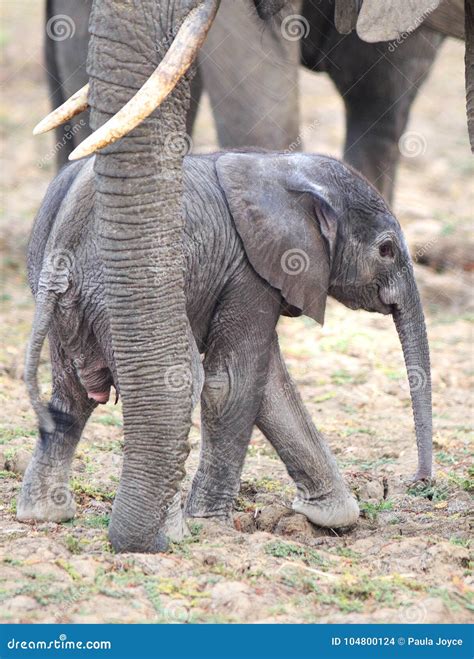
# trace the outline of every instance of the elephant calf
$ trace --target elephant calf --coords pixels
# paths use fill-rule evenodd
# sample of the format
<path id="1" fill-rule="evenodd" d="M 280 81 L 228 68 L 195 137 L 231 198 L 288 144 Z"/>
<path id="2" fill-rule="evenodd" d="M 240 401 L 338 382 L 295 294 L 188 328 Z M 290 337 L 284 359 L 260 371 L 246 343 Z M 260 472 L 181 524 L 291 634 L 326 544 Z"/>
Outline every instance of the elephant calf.
<path id="1" fill-rule="evenodd" d="M 409 255 L 399 224 L 379 194 L 365 179 L 335 159 L 319 155 L 229 152 L 206 156 L 187 156 L 184 165 L 184 196 L 187 311 L 199 373 L 199 353 L 204 354 L 204 384 L 202 392 L 202 442 L 200 463 L 187 502 L 186 515 L 229 520 L 252 430 L 256 424 L 281 456 L 298 489 L 293 508 L 323 527 L 344 527 L 356 522 L 359 511 L 338 470 L 335 459 L 313 423 L 287 371 L 277 342 L 276 327 L 280 315 L 307 315 L 323 324 L 327 294 L 352 308 L 393 315 L 405 355 L 411 389 L 419 456 L 417 478 L 431 477 L 431 395 L 429 353 L 422 311 Z M 40 438 L 25 477 L 18 505 L 18 519 L 65 520 L 74 515 L 74 502 L 67 489 L 72 458 L 85 423 L 96 404 L 107 402 L 112 384 L 119 391 L 104 296 L 103 267 L 98 247 L 99 227 L 95 225 L 93 158 L 63 168 L 49 188 L 34 225 L 29 248 L 29 281 L 36 300 L 36 314 L 26 362 L 26 380 L 32 403 L 39 419 Z M 36 372 L 45 336 L 49 335 L 53 376 L 53 396 L 48 408 L 41 401 Z M 180 387 L 180 379 L 190 374 L 176 371 L 171 363 L 161 369 L 169 387 Z M 173 505 L 174 529 L 179 529 L 181 510 Z M 122 347 L 135 361 L 139 344 Z M 147 469 L 146 450 L 135 469 Z M 155 295 L 160 296 L 160 280 L 154 279 Z"/>

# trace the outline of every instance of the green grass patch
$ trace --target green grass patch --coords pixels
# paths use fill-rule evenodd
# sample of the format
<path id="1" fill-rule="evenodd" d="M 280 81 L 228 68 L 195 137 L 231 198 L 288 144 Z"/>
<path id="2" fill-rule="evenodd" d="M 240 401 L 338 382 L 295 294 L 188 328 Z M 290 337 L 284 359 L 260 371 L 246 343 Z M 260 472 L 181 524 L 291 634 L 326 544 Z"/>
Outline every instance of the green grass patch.
<path id="1" fill-rule="evenodd" d="M 375 430 L 367 427 L 361 427 L 359 428 L 351 428 L 342 430 L 342 435 L 346 437 L 349 437 L 354 435 L 363 434 L 371 436 L 375 436 L 377 433 Z"/>
<path id="2" fill-rule="evenodd" d="M 21 477 L 19 475 L 10 471 L 2 470 L 0 470 L 0 479 L 10 479 L 17 480 Z"/>
<path id="3" fill-rule="evenodd" d="M 442 451 L 436 453 L 436 459 L 440 464 L 447 465 L 452 465 L 456 463 L 456 458 L 452 455 Z"/>
<path id="4" fill-rule="evenodd" d="M 334 398 L 336 397 L 336 393 L 334 392 L 329 392 L 313 398 L 312 401 L 314 403 L 321 403 Z"/>
<path id="5" fill-rule="evenodd" d="M 365 374 L 361 373 L 356 373 L 350 372 L 344 369 L 339 369 L 331 373 L 331 380 L 335 385 L 356 384 L 362 384 L 366 382 L 367 378 Z"/>
<path id="6" fill-rule="evenodd" d="M 313 549 L 308 547 L 301 546 L 285 542 L 279 540 L 275 540 L 265 545 L 264 551 L 268 555 L 280 558 L 295 559 L 299 559 L 309 566 L 317 566 L 327 568 L 330 564 L 330 562 Z"/>
<path id="7" fill-rule="evenodd" d="M 15 439 L 26 437 L 35 437 L 37 434 L 37 429 L 32 430 L 17 426 L 12 428 L 5 427 L 0 429 L 0 444 L 3 444 Z"/>
<path id="8" fill-rule="evenodd" d="M 380 502 L 376 503 L 361 501 L 359 503 L 360 510 L 363 516 L 371 521 L 376 521 L 380 512 L 389 511 L 393 509 L 393 503 L 385 500 Z"/>
<path id="9" fill-rule="evenodd" d="M 464 548 L 469 549 L 471 545 L 471 540 L 467 538 L 459 538 L 455 536 L 454 536 L 449 539 L 449 541 L 454 545 L 464 547 Z"/>
<path id="10" fill-rule="evenodd" d="M 463 490 L 470 493 L 474 492 L 474 467 L 469 467 L 465 476 L 459 476 L 455 473 L 451 471 L 448 475 L 448 479 L 453 483 Z"/>
<path id="11" fill-rule="evenodd" d="M 107 490 L 100 486 L 96 486 L 76 478 L 72 480 L 71 488 L 74 493 L 79 496 L 84 495 L 100 501 L 113 501 L 115 494 L 115 490 Z"/>
<path id="12" fill-rule="evenodd" d="M 103 415 L 94 417 L 94 422 L 99 423 L 106 426 L 121 427 L 123 426 L 122 418 L 118 416 L 112 414 Z"/>
<path id="13" fill-rule="evenodd" d="M 69 534 L 64 539 L 66 547 L 72 554 L 77 555 L 82 553 L 84 548 L 80 540 L 73 535 Z"/>
<path id="14" fill-rule="evenodd" d="M 427 499 L 434 502 L 439 502 L 447 499 L 448 493 L 448 487 L 446 484 L 428 483 L 421 482 L 419 483 L 415 483 L 409 486 L 407 492 L 410 496 L 426 498 Z"/>

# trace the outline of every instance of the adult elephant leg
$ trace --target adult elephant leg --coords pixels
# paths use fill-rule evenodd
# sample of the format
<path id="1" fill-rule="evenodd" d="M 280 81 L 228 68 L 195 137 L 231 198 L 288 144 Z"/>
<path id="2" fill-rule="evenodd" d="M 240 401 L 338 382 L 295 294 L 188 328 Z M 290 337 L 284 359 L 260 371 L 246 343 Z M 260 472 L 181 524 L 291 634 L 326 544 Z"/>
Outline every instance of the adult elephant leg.
<path id="1" fill-rule="evenodd" d="M 167 510 L 183 477 L 191 410 L 191 378 L 184 291 L 184 262 L 181 243 L 183 224 L 181 207 L 182 185 L 182 156 L 172 143 L 185 133 L 188 104 L 188 85 L 183 81 L 164 104 L 128 135 L 96 155 L 95 168 L 97 193 L 95 211 L 98 215 L 99 241 L 104 267 L 105 290 L 116 366 L 123 405 L 125 442 L 123 471 L 113 509 L 109 533 L 113 547 L 118 551 L 155 551 L 165 548 L 166 542 L 162 529 Z M 196 2 L 187 0 L 169 2 L 153 0 L 122 3 L 111 0 L 95 0 L 91 17 L 88 68 L 90 83 L 91 124 L 95 129 L 124 105 L 151 75 L 166 52 L 177 27 Z M 172 386 L 180 378 L 180 387 Z"/>
<path id="2" fill-rule="evenodd" d="M 74 366 L 67 360 L 55 332 L 50 332 L 50 345 L 52 368 L 53 391 L 50 406 L 55 422 L 55 429 L 53 433 L 42 432 L 24 477 L 21 492 L 17 505 L 17 518 L 22 521 L 35 520 L 60 522 L 73 518 L 75 513 L 75 502 L 69 487 L 71 464 L 84 427 L 90 415 L 97 403 L 89 399 L 86 391 L 79 381 Z"/>
<path id="3" fill-rule="evenodd" d="M 346 134 L 344 157 L 347 162 L 360 171 L 371 181 L 391 204 L 397 168 L 400 155 L 413 155 L 413 149 L 423 151 L 425 141 L 422 135 L 404 139 L 403 134 L 406 129 L 412 104 L 432 65 L 443 37 L 428 28 L 421 27 L 401 42 L 372 44 L 366 43 L 359 39 L 355 33 L 350 34 L 331 55 L 331 60 L 328 64 L 328 72 L 335 83 L 344 100 L 346 111 Z"/>
<path id="4" fill-rule="evenodd" d="M 187 114 L 186 129 L 189 136 L 193 136 L 193 131 L 199 108 L 200 101 L 202 97 L 203 85 L 201 73 L 198 66 L 196 68 L 190 84 L 190 106 Z"/>
<path id="5" fill-rule="evenodd" d="M 270 342 L 279 311 L 279 300 L 269 297 L 268 305 L 261 305 L 267 313 L 260 313 L 260 323 L 256 317 L 254 303 L 256 297 L 261 299 L 269 293 L 259 294 L 255 286 L 257 277 L 254 273 L 248 273 L 252 281 L 240 283 L 239 291 L 246 290 L 246 296 L 233 299 L 227 298 L 217 311 L 211 329 L 204 363 L 205 381 L 201 399 L 202 437 L 200 463 L 194 478 L 186 509 L 187 515 L 191 517 L 215 517 L 227 522 L 231 521 L 233 501 L 239 490 L 241 472 L 266 380 Z"/>
<path id="6" fill-rule="evenodd" d="M 167 510 L 166 517 L 164 524 L 164 530 L 168 538 L 174 542 L 179 542 L 189 533 L 184 519 L 182 507 L 182 492 L 178 490 Z M 191 350 L 192 399 L 192 409 L 194 409 L 200 399 L 204 382 L 204 371 L 201 360 L 201 357 L 190 327 L 188 329 L 189 342 Z M 176 386 L 181 386 L 179 380 Z"/>
<path id="7" fill-rule="evenodd" d="M 258 19 L 251 2 L 246 1 L 223 2 L 217 17 L 199 56 L 199 64 L 204 86 L 210 97 L 220 146 L 232 148 L 250 146 L 283 150 L 293 145 L 294 150 L 300 150 L 302 146 L 299 137 L 299 98 L 298 87 L 299 43 L 291 31 L 286 33 L 281 18 L 277 17 L 265 24 Z M 288 3 L 292 13 L 299 13 L 300 1 Z"/>
<path id="8" fill-rule="evenodd" d="M 332 453 L 312 421 L 287 370 L 278 345 L 276 334 L 272 346 L 268 376 L 257 419 L 257 425 L 273 446 L 285 464 L 289 474 L 297 486 L 297 496 L 293 504 L 293 509 L 307 516 L 309 520 L 320 526 L 335 528 L 355 524 L 360 511 L 355 500 L 349 492 L 341 476 Z"/>

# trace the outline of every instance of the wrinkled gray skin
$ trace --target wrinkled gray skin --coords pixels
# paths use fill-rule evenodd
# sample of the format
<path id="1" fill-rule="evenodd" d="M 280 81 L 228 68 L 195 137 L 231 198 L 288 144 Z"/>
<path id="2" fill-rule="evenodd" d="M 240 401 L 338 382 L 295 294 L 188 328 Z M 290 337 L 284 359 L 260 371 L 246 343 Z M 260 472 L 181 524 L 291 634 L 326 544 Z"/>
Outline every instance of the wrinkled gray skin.
<path id="1" fill-rule="evenodd" d="M 297 1 L 286 7 L 279 17 L 265 25 L 255 20 L 250 2 L 224 2 L 199 56 L 199 70 L 191 84 L 191 105 L 186 129 L 191 134 L 203 88 L 209 93 L 220 146 L 228 148 L 252 146 L 282 150 L 300 151 L 303 145 L 299 132 L 298 90 L 298 66 L 300 59 L 309 70 L 328 73 L 344 101 L 346 112 L 346 136 L 344 154 L 346 161 L 364 174 L 382 193 L 388 201 L 392 200 L 397 166 L 400 156 L 398 142 L 406 127 L 411 106 L 433 63 L 443 38 L 441 34 L 422 26 L 399 42 L 370 44 L 362 41 L 355 32 L 341 36 L 334 26 L 334 0 L 323 0 L 315 4 L 312 0 Z M 70 14 L 78 27 L 72 39 L 56 42 L 46 39 L 47 64 L 53 107 L 57 106 L 88 81 L 84 63 L 88 40 L 87 21 L 91 0 L 71 4 L 71 0 L 51 0 L 50 12 Z M 82 121 L 78 130 L 57 153 L 58 165 L 64 164 L 70 152 L 88 133 L 87 117 L 80 116 L 71 122 L 73 126 Z M 282 18 L 293 13 L 302 14 L 310 26 L 306 37 L 300 41 L 287 39 L 282 34 L 294 35 L 290 22 L 286 28 L 282 27 Z M 61 143 L 70 126 L 57 130 L 57 140 Z M 298 30 L 298 18 L 293 24 L 293 30 Z M 315 131 L 325 130 L 323 126 L 316 126 Z M 59 88 L 57 80 L 63 82 L 63 89 Z"/>
<path id="2" fill-rule="evenodd" d="M 193 380 L 196 400 L 201 387 L 199 352 L 204 355 L 205 382 L 202 392 L 202 441 L 200 462 L 187 502 L 186 515 L 229 521 L 252 429 L 255 423 L 276 449 L 298 489 L 293 507 L 320 526 L 343 527 L 355 523 L 359 507 L 346 488 L 331 452 L 310 417 L 286 369 L 275 330 L 279 316 L 305 314 L 322 323 L 328 294 L 350 307 L 393 315 L 408 366 L 419 455 L 417 478 L 431 477 L 431 392 L 429 354 L 424 320 L 408 250 L 399 225 L 374 187 L 334 158 L 314 155 L 234 152 L 205 156 L 188 156 L 184 162 L 184 236 L 186 309 L 193 338 Z M 28 255 L 29 282 L 36 298 L 36 312 L 25 380 L 40 420 L 45 413 L 39 401 L 36 373 L 45 336 L 49 333 L 53 373 L 53 394 L 50 406 L 57 426 L 52 434 L 42 430 L 32 461 L 27 470 L 17 508 L 18 519 L 64 520 L 74 516 L 74 502 L 68 488 L 71 461 L 85 423 L 97 403 L 107 401 L 111 385 L 118 386 L 104 292 L 105 270 L 99 247 L 99 226 L 93 211 L 95 192 L 93 172 L 94 158 L 64 168 L 49 188 L 33 228 Z M 175 498 L 165 528 L 170 537 L 179 538 L 183 530 L 179 500 Z M 172 372 L 167 385 L 177 391 L 190 372 Z M 140 470 L 148 468 L 146 455 Z M 159 281 L 156 295 L 162 301 Z"/>
<path id="3" fill-rule="evenodd" d="M 94 217 L 97 224 L 98 248 L 103 266 L 104 294 L 111 339 L 106 349 L 108 364 L 114 363 L 123 403 L 124 437 L 124 463 L 109 527 L 109 538 L 115 551 L 158 551 L 166 548 L 165 523 L 168 508 L 176 498 L 189 448 L 187 440 L 191 421 L 191 382 L 185 379 L 177 389 L 169 386 L 170 374 L 189 372 L 191 357 L 184 285 L 182 151 L 172 145 L 174 138 L 185 133 L 189 102 L 189 80 L 184 78 L 160 107 L 123 138 L 101 150 L 94 160 Z M 87 60 L 89 81 L 90 127 L 95 130 L 116 114 L 150 77 L 167 53 L 184 19 L 200 4 L 200 0 L 94 0 L 89 23 L 90 35 Z M 270 13 L 275 4 L 270 0 L 259 0 L 258 8 L 261 15 Z M 54 434 L 54 419 L 43 417 L 43 431 Z M 34 486 L 29 501 L 31 508 L 39 504 L 44 494 L 40 487 L 37 502 Z M 41 483 L 41 461 L 29 479 Z M 60 414 L 71 414 L 66 401 L 59 410 Z M 215 2 L 206 2 L 206 9 L 211 12 Z M 29 354 L 36 349 L 32 341 Z"/>
<path id="4" fill-rule="evenodd" d="M 311 25 L 319 29 L 311 29 L 301 43 L 301 56 L 303 65 L 312 71 L 328 73 L 344 101 L 346 121 L 346 133 L 344 149 L 344 159 L 368 178 L 391 204 L 393 197 L 397 167 L 400 156 L 399 141 L 406 128 L 412 104 L 429 73 L 443 39 L 443 35 L 423 25 L 405 37 L 393 42 L 377 43 L 368 43 L 359 38 L 355 31 L 345 35 L 339 34 L 334 25 L 334 0 L 322 0 L 316 4 L 311 0 L 303 0 L 303 14 Z"/>
<path id="5" fill-rule="evenodd" d="M 256 146 L 283 150 L 298 138 L 299 123 L 297 70 L 300 55 L 298 42 L 282 39 L 281 16 L 265 23 L 259 20 L 250 0 L 224 0 L 199 56 L 199 66 L 191 82 L 191 102 L 187 120 L 187 130 L 191 135 L 204 84 L 210 95 L 220 145 L 224 147 Z M 56 15 L 67 15 L 74 21 L 75 31 L 70 38 L 56 41 L 45 35 L 45 56 L 52 107 L 57 107 L 76 91 L 87 83 L 86 60 L 89 36 L 87 27 L 93 0 L 47 0 L 46 21 Z M 69 154 L 91 132 L 86 112 L 56 130 L 56 141 L 63 146 L 56 151 L 58 168 L 67 163 Z M 299 0 L 293 6 L 299 8 L 301 4 Z"/>

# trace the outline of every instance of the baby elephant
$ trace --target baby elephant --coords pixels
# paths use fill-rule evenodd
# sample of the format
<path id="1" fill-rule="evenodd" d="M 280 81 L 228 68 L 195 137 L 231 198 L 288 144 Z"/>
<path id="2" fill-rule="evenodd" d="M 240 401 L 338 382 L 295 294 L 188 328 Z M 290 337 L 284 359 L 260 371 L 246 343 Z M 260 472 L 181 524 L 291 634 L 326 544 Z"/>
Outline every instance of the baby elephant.
<path id="1" fill-rule="evenodd" d="M 359 511 L 339 472 L 334 458 L 311 419 L 287 371 L 278 343 L 276 327 L 280 315 L 308 315 L 322 325 L 328 294 L 349 307 L 393 315 L 404 352 L 409 377 L 417 437 L 419 479 L 431 477 L 432 440 L 430 365 L 424 319 L 409 254 L 400 226 L 379 194 L 366 180 L 336 159 L 319 155 L 229 152 L 206 156 L 187 156 L 184 165 L 184 197 L 187 312 L 195 350 L 195 382 L 199 381 L 200 353 L 204 355 L 204 383 L 202 393 L 202 441 L 200 463 L 185 507 L 188 517 L 215 517 L 229 522 L 253 426 L 257 425 L 281 457 L 298 490 L 293 509 L 304 514 L 315 524 L 326 527 L 345 527 L 356 522 Z M 26 385 L 39 420 L 40 438 L 24 479 L 18 510 L 18 519 L 65 520 L 74 515 L 74 501 L 68 489 L 71 462 L 86 421 L 96 404 L 107 402 L 112 384 L 119 391 L 110 337 L 94 203 L 93 158 L 64 168 L 51 184 L 34 225 L 29 248 L 29 281 L 36 299 L 36 314 L 26 362 Z M 48 409 L 41 401 L 36 375 L 41 350 L 47 334 L 50 342 L 54 392 Z M 179 499 L 169 510 L 168 534 L 179 537 L 182 526 Z M 166 372 L 170 387 L 179 386 L 179 373 Z M 156 294 L 160 296 L 160 282 L 155 280 Z"/>

